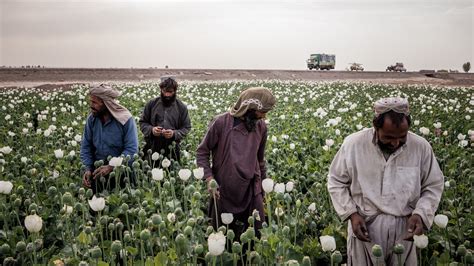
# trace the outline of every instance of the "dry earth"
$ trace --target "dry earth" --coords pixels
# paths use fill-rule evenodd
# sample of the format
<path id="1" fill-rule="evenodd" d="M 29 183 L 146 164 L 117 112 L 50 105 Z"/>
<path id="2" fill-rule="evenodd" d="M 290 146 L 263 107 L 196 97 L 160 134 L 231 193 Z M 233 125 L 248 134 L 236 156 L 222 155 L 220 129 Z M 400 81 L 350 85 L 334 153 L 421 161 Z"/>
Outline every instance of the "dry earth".
<path id="1" fill-rule="evenodd" d="M 385 72 L 373 72 L 367 71 L 361 72 L 339 71 L 281 70 L 255 70 L 221 69 L 161 69 L 109 68 L 97 69 L 75 68 L 0 68 L 0 88 L 23 87 L 33 87 L 46 89 L 59 87 L 68 88 L 73 84 L 96 83 L 107 83 L 159 81 L 160 77 L 166 75 L 173 75 L 179 80 L 198 80 L 202 81 L 217 80 L 237 80 L 268 79 L 313 81 L 335 81 L 364 82 L 394 84 L 426 84 L 444 86 L 453 86 L 474 87 L 474 73 L 437 73 L 407 72 L 403 73 Z"/>

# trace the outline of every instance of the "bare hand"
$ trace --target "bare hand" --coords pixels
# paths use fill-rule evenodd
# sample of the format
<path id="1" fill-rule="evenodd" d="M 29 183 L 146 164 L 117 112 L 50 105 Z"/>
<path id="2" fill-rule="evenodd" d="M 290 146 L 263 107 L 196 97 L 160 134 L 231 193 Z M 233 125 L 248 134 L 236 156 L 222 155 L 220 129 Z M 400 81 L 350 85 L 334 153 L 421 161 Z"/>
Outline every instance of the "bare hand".
<path id="1" fill-rule="evenodd" d="M 106 176 L 107 175 L 111 172 L 113 171 L 113 167 L 109 165 L 105 165 L 98 168 L 92 173 L 93 177 L 93 179 L 96 179 L 102 176 Z"/>
<path id="2" fill-rule="evenodd" d="M 167 139 L 169 139 L 173 137 L 174 135 L 174 130 L 170 129 L 166 129 L 161 132 L 163 132 L 163 136 Z"/>
<path id="3" fill-rule="evenodd" d="M 369 233 L 366 226 L 365 221 L 361 215 L 356 212 L 357 213 L 353 213 L 350 217 L 352 228 L 354 235 L 360 240 L 366 242 L 370 242 L 371 240 L 369 236 Z"/>
<path id="4" fill-rule="evenodd" d="M 218 200 L 220 199 L 220 193 L 218 189 L 218 187 L 214 192 L 213 190 L 210 186 L 210 182 L 213 178 L 214 180 L 213 176 L 210 176 L 206 178 L 207 188 L 208 192 L 211 196 L 211 197 L 215 198 L 214 197 Z"/>
<path id="5" fill-rule="evenodd" d="M 158 126 L 154 127 L 152 129 L 152 134 L 155 136 L 160 136 L 163 132 L 163 128 Z"/>
<path id="6" fill-rule="evenodd" d="M 414 214 L 408 219 L 407 224 L 407 234 L 404 240 L 407 240 L 412 241 L 414 235 L 419 235 L 423 234 L 423 225 L 421 217 L 417 214 Z"/>
<path id="7" fill-rule="evenodd" d="M 90 180 L 91 175 L 92 177 L 92 172 L 88 170 L 88 171 L 85 172 L 83 176 L 83 185 L 88 188 L 90 188 L 91 187 Z"/>

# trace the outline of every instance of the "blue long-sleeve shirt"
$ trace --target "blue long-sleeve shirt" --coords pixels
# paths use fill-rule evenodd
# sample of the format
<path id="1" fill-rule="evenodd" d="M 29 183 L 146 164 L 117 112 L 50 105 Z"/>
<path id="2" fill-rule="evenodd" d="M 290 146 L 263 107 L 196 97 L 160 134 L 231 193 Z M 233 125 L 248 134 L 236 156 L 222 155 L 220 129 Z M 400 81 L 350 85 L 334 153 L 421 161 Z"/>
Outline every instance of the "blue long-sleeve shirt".
<path id="1" fill-rule="evenodd" d="M 81 150 L 80 154 L 83 165 L 90 171 L 94 170 L 94 162 L 98 160 L 103 160 L 107 163 L 107 157 L 109 156 L 117 157 L 123 154 L 125 156 L 129 155 L 132 159 L 128 162 L 131 166 L 134 154 L 138 153 L 138 141 L 136 124 L 132 116 L 124 125 L 123 125 L 114 118 L 112 117 L 106 122 L 103 124 L 100 119 L 100 118 L 89 115 L 84 130 L 81 146 Z"/>

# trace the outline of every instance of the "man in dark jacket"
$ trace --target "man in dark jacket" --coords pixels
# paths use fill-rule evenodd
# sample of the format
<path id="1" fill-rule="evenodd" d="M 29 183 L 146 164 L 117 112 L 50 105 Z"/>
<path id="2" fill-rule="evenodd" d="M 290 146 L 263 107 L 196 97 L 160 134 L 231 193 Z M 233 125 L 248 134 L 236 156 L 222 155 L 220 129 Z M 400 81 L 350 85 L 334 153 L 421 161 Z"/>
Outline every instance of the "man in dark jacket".
<path id="1" fill-rule="evenodd" d="M 179 144 L 182 139 L 187 135 L 191 128 L 191 124 L 186 105 L 176 97 L 178 84 L 173 77 L 162 77 L 160 85 L 161 93 L 160 97 L 155 98 L 147 103 L 139 121 L 141 130 L 144 136 L 146 143 L 144 147 L 144 152 L 147 159 L 148 149 L 153 153 L 157 152 L 168 158 L 180 162 L 180 151 Z"/>

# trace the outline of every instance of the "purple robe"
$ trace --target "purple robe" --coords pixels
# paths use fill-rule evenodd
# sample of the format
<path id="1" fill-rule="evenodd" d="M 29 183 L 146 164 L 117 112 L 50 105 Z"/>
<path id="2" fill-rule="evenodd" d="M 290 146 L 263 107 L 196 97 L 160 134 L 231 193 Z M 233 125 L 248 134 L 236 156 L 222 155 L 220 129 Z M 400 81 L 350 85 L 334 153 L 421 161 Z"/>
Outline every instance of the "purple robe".
<path id="1" fill-rule="evenodd" d="M 258 209 L 262 223 L 264 220 L 263 202 L 262 189 L 262 181 L 266 176 L 266 170 L 264 157 L 264 153 L 267 137 L 267 128 L 264 120 L 259 120 L 256 125 L 255 131 L 248 132 L 243 122 L 234 127 L 234 117 L 227 112 L 216 117 L 210 124 L 207 132 L 203 140 L 197 150 L 197 165 L 204 168 L 204 177 L 213 176 L 219 185 L 220 198 L 218 204 L 220 213 L 225 212 L 236 214 L 241 213 L 248 210 L 250 215 L 254 209 Z M 210 163 L 210 155 L 212 158 L 212 167 Z"/>

